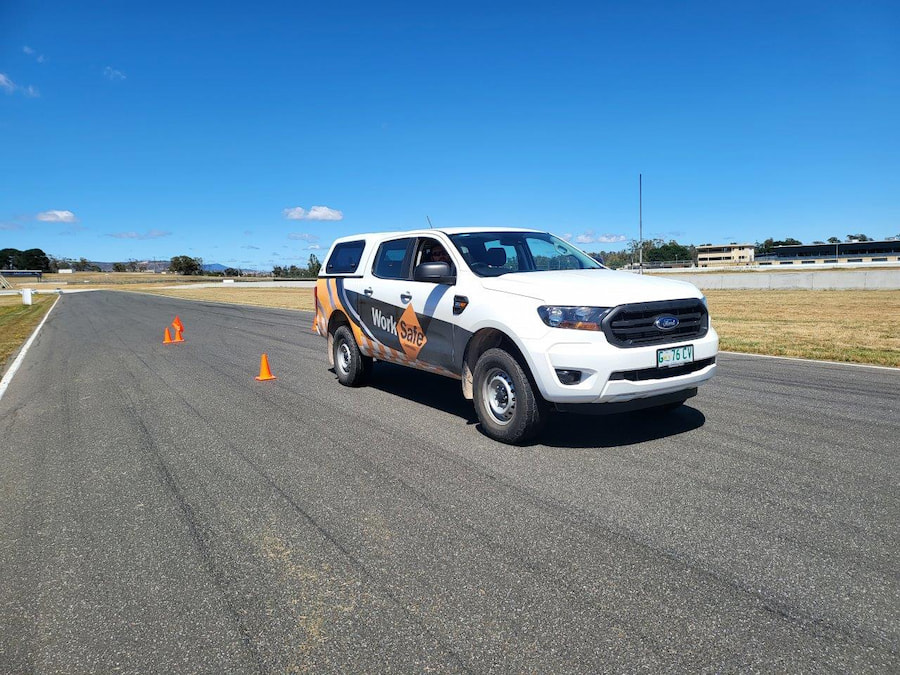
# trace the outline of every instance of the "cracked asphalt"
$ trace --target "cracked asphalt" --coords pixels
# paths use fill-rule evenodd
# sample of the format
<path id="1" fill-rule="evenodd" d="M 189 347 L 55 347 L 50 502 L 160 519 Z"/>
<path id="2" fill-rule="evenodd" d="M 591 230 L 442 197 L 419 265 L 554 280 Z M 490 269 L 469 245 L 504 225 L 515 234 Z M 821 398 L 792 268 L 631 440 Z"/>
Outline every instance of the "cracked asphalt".
<path id="1" fill-rule="evenodd" d="M 325 365 L 325 341 L 310 332 L 311 314 L 112 292 L 63 295 L 0 403 L 0 673 L 488 672 L 897 672 L 900 668 L 900 371 L 721 354 L 718 375 L 679 411 L 664 415 L 641 413 L 601 418 L 557 415 L 538 444 L 510 448 L 482 436 L 456 381 L 379 363 L 371 387 L 342 388 Z M 162 330 L 178 314 L 186 326 L 184 344 L 162 346 Z M 254 381 L 264 351 L 277 381 Z"/>

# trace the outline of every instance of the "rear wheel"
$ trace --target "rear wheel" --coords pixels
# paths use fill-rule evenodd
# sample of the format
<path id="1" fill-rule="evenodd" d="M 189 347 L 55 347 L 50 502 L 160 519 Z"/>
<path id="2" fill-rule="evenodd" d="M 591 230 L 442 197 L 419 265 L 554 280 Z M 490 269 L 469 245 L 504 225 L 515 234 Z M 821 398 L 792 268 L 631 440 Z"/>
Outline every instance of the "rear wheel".
<path id="1" fill-rule="evenodd" d="M 547 406 L 535 389 L 524 369 L 517 359 L 503 349 L 494 348 L 485 352 L 479 359 L 475 367 L 473 378 L 474 389 L 473 393 L 476 411 L 485 433 L 496 440 L 512 444 L 524 442 L 534 437 L 544 426 L 547 416 Z"/>
<path id="2" fill-rule="evenodd" d="M 333 338 L 333 355 L 335 372 L 340 383 L 346 386 L 356 387 L 362 385 L 368 380 L 372 366 L 372 359 L 363 355 L 358 348 L 351 329 L 347 326 L 341 326 L 335 332 Z"/>

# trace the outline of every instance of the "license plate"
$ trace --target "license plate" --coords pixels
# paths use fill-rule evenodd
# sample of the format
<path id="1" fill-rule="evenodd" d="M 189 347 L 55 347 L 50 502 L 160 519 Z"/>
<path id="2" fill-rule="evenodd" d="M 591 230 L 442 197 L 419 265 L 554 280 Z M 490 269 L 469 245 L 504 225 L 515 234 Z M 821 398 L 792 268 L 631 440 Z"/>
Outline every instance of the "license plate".
<path id="1" fill-rule="evenodd" d="M 662 368 L 679 366 L 685 364 L 693 362 L 694 358 L 693 351 L 693 344 L 675 348 L 661 349 L 657 350 L 657 367 Z"/>

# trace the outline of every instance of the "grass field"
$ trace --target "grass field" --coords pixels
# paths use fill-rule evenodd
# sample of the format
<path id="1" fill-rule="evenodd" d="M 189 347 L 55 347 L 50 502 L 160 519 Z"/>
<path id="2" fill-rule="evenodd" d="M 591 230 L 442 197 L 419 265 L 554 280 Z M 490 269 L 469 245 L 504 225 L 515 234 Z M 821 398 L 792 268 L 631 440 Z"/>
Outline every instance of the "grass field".
<path id="1" fill-rule="evenodd" d="M 711 290 L 706 293 L 714 326 L 720 335 L 721 350 L 871 364 L 900 367 L 900 291 L 789 291 Z M 122 290 L 136 290 L 185 299 L 306 310 L 313 310 L 312 290 L 300 288 L 260 288 L 232 287 L 163 289 L 147 282 L 112 286 Z M 36 296 L 36 305 L 24 309 L 18 295 L 0 299 L 0 363 L 23 342 L 52 300 L 52 296 Z M 178 278 L 168 277 L 169 284 Z"/>
<path id="2" fill-rule="evenodd" d="M 33 295 L 33 304 L 29 306 L 22 304 L 21 295 L 0 296 L 0 374 L 4 371 L 10 358 L 26 340 L 56 299 L 56 295 Z"/>
<path id="3" fill-rule="evenodd" d="M 140 290 L 154 294 L 193 300 L 239 304 L 301 310 L 314 310 L 312 288 L 269 288 L 223 287 L 206 288 L 155 289 L 151 287 L 145 287 Z"/>
<path id="4" fill-rule="evenodd" d="M 711 290 L 706 292 L 713 323 L 720 336 L 722 350 L 872 364 L 900 367 L 900 291 L 783 291 Z"/>

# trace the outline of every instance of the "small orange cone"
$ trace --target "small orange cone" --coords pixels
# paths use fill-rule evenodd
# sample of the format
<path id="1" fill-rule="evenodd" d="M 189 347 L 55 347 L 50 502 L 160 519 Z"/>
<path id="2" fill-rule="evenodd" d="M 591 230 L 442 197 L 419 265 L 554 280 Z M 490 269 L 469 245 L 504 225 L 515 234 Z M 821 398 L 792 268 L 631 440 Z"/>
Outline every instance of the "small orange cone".
<path id="1" fill-rule="evenodd" d="M 183 333 L 184 331 L 184 327 L 179 317 L 178 318 L 177 314 L 172 323 L 172 325 L 178 332 Z"/>
<path id="2" fill-rule="evenodd" d="M 173 341 L 171 337 L 170 332 L 168 327 L 167 326 L 164 333 L 164 337 L 163 344 L 169 344 L 173 343 Z"/>
<path id="3" fill-rule="evenodd" d="M 260 370 L 260 375 L 254 378 L 259 381 L 264 381 L 277 379 L 271 372 L 269 365 L 267 354 L 263 353 L 261 357 Z"/>
<path id="4" fill-rule="evenodd" d="M 172 341 L 172 342 L 177 343 L 183 342 L 185 341 L 183 337 L 182 336 L 182 330 L 178 328 L 176 328 L 175 333 L 175 337 Z"/>

